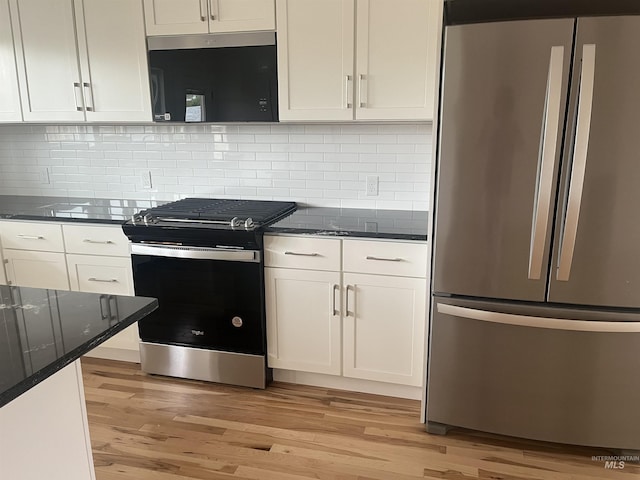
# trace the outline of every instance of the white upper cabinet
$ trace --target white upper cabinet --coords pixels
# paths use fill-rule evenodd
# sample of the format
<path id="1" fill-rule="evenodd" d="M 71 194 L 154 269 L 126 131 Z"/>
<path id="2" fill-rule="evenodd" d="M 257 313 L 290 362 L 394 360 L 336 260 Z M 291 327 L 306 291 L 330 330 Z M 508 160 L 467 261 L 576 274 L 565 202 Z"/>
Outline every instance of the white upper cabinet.
<path id="1" fill-rule="evenodd" d="M 148 36 L 208 33 L 209 29 L 208 22 L 208 13 L 206 1 L 200 0 L 144 0 L 145 21 L 146 25 L 146 32 Z"/>
<path id="2" fill-rule="evenodd" d="M 343 121 L 353 119 L 353 78 L 355 27 L 354 17 L 354 0 L 277 0 L 278 46 L 278 76 L 279 120 L 330 120 Z"/>
<path id="3" fill-rule="evenodd" d="M 81 121 L 85 119 L 83 108 L 80 71 L 78 61 L 72 0 L 10 0 L 11 13 L 18 65 L 18 71 L 24 120 L 29 121 Z"/>
<path id="4" fill-rule="evenodd" d="M 274 0 L 209 0 L 210 16 L 210 31 L 214 33 L 248 31 L 275 30 L 275 7 Z"/>
<path id="5" fill-rule="evenodd" d="M 77 21 L 78 29 L 79 53 L 86 110 L 87 121 L 150 121 L 152 117 L 151 109 L 149 79 L 142 4 L 138 1 L 124 0 L 85 0 L 76 4 L 76 18 L 83 18 L 84 22 Z"/>
<path id="6" fill-rule="evenodd" d="M 8 0 L 0 0 L 0 84 L 3 88 L 0 88 L 0 121 L 8 121 L 13 122 L 22 120 L 22 115 L 18 85 L 15 55 L 9 12 L 9 5 Z"/>
<path id="7" fill-rule="evenodd" d="M 380 120 L 432 120 L 437 74 L 438 47 L 441 30 L 442 0 L 277 0 L 279 91 L 279 114 L 281 120 L 303 121 Z"/>
<path id="8" fill-rule="evenodd" d="M 356 118 L 366 120 L 408 119 L 423 120 L 432 119 L 434 114 L 435 85 L 437 76 L 437 51 L 440 28 L 441 6 L 440 0 L 357 0 L 357 38 L 356 69 L 358 98 L 356 104 Z"/>
<path id="9" fill-rule="evenodd" d="M 275 9 L 274 0 L 144 0 L 147 36 L 166 35 L 197 34 L 271 30 L 275 30 Z"/>
<path id="10" fill-rule="evenodd" d="M 18 73 L 24 121 L 151 121 L 151 110 L 142 6 L 139 2 L 128 0 L 111 0 L 107 2 L 96 0 L 10 0 L 11 15 L 18 69 Z"/>

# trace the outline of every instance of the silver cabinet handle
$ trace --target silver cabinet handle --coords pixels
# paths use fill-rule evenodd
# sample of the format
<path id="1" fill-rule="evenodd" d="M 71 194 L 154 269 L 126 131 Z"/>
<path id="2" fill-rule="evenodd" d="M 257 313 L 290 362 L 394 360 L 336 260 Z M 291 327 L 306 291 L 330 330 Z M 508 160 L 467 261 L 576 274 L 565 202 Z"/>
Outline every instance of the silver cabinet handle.
<path id="1" fill-rule="evenodd" d="M 285 251 L 284 254 L 285 255 L 301 256 L 314 257 L 320 256 L 320 254 L 318 253 L 312 252 L 314 253 L 305 253 L 289 251 Z"/>
<path id="2" fill-rule="evenodd" d="M 349 84 L 352 80 L 352 76 L 350 75 L 346 75 L 345 78 L 345 108 L 348 109 L 352 108 L 352 104 L 349 100 Z"/>
<path id="3" fill-rule="evenodd" d="M 210 15 L 210 19 L 212 20 L 216 20 L 216 15 L 217 13 L 219 17 L 219 6 L 216 1 L 216 8 L 214 12 L 214 5 L 213 5 L 215 0 L 209 0 Z"/>
<path id="4" fill-rule="evenodd" d="M 349 290 L 353 290 L 355 296 L 355 287 L 350 285 L 347 285 L 345 291 L 346 291 L 345 298 L 345 316 L 347 317 L 351 316 L 355 317 L 355 311 L 351 312 L 349 309 Z"/>
<path id="5" fill-rule="evenodd" d="M 16 236 L 23 239 L 40 240 L 44 240 L 45 238 L 44 236 L 38 235 L 29 235 L 19 234 Z"/>
<path id="6" fill-rule="evenodd" d="M 77 112 L 78 111 L 84 111 L 84 109 L 80 104 L 78 101 L 78 93 L 80 93 L 80 97 L 82 97 L 81 85 L 78 81 L 73 83 L 74 91 L 74 99 Z"/>
<path id="7" fill-rule="evenodd" d="M 110 241 L 112 240 L 100 241 L 89 239 L 83 239 L 84 244 L 85 243 L 96 244 L 113 244 L 116 242 Z"/>
<path id="8" fill-rule="evenodd" d="M 538 172 L 534 205 L 530 248 L 528 278 L 534 280 L 540 280 L 544 256 L 544 249 L 548 230 L 549 214 L 553 186 L 560 111 L 563 76 L 564 46 L 552 46 L 551 50 L 541 136 L 538 165 Z"/>
<path id="9" fill-rule="evenodd" d="M 200 0 L 200 17 L 202 22 L 204 22 L 208 19 L 207 18 L 205 10 L 206 10 L 205 0 Z"/>
<path id="10" fill-rule="evenodd" d="M 109 312 L 110 320 L 114 320 L 115 321 L 119 320 L 119 316 L 118 303 L 117 297 L 113 296 L 114 295 L 109 295 L 108 298 Z"/>
<path id="11" fill-rule="evenodd" d="M 400 262 L 404 260 L 405 259 L 397 257 L 395 258 L 388 258 L 372 256 L 366 256 L 365 258 L 368 260 L 383 261 L 396 262 Z"/>
<path id="12" fill-rule="evenodd" d="M 577 121 L 570 180 L 566 214 L 563 225 L 557 274 L 557 281 L 568 281 L 569 279 L 575 245 L 587 159 L 592 110 L 595 70 L 595 62 L 596 44 L 584 44 L 582 52 L 582 61 L 578 105 Z"/>
<path id="13" fill-rule="evenodd" d="M 608 332 L 612 333 L 623 332 L 640 332 L 640 322 L 614 321 L 592 321 L 569 319 L 561 319 L 510 314 L 470 308 L 438 303 L 437 308 L 438 312 L 443 314 L 480 321 L 510 325 L 528 327 L 561 330 L 591 332 Z"/>
<path id="14" fill-rule="evenodd" d="M 339 285 L 335 284 L 333 286 L 333 296 L 332 294 L 333 307 L 332 305 L 333 316 L 336 316 L 340 314 L 339 310 L 336 307 L 336 292 L 339 291 L 340 287 Z"/>
<path id="15" fill-rule="evenodd" d="M 363 74 L 359 74 L 358 77 L 358 103 L 360 108 L 365 108 L 366 106 L 365 102 L 363 102 L 362 97 L 363 84 L 364 76 Z"/>
<path id="16" fill-rule="evenodd" d="M 91 277 L 86 280 L 93 282 L 110 283 L 116 283 L 119 281 L 116 279 L 102 279 L 94 277 Z"/>
<path id="17" fill-rule="evenodd" d="M 85 92 L 85 99 L 86 107 L 85 107 L 87 111 L 95 111 L 95 107 L 92 84 L 85 82 L 84 81 L 83 85 Z M 90 98 L 90 102 L 87 100 Z"/>
<path id="18" fill-rule="evenodd" d="M 100 311 L 102 320 L 107 320 L 109 317 L 108 311 L 109 309 L 109 303 L 108 296 L 106 295 L 100 295 L 99 300 Z"/>

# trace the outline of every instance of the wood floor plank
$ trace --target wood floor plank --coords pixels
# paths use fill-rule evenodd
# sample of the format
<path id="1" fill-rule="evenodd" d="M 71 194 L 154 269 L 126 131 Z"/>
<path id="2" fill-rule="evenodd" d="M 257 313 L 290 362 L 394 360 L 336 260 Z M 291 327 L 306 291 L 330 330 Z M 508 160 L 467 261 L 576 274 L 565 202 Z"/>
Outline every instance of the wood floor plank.
<path id="1" fill-rule="evenodd" d="M 83 359 L 83 374 L 97 480 L 153 479 L 158 480 L 309 480 L 425 480 L 590 480 L 607 479 L 640 480 L 640 465 L 629 464 L 619 471 L 605 469 L 603 462 L 591 461 L 591 455 L 612 455 L 608 450 L 567 446 L 457 430 L 445 436 L 428 435 L 419 421 L 420 405 L 417 401 L 274 382 L 267 390 L 261 390 L 145 375 L 136 364 L 94 359 Z"/>

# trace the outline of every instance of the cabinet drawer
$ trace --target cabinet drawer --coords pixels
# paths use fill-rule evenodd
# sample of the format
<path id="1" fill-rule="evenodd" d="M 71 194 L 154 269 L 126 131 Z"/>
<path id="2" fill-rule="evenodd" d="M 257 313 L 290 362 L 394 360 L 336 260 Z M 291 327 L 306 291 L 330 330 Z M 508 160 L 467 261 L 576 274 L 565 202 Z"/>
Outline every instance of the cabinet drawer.
<path id="1" fill-rule="evenodd" d="M 86 255 L 68 255 L 66 256 L 69 273 L 69 277 L 72 290 L 77 291 L 121 295 L 133 295 L 132 269 L 130 258 L 97 257 Z"/>
<path id="2" fill-rule="evenodd" d="M 98 255 L 104 255 L 129 257 L 129 243 L 120 226 L 98 226 L 76 225 L 63 225 L 64 241 L 67 253 Z"/>
<path id="3" fill-rule="evenodd" d="M 5 221 L 0 223 L 0 230 L 1 242 L 4 249 L 12 249 L 55 252 L 64 252 L 64 246 L 62 234 L 62 230 L 60 225 L 43 222 L 33 222 Z"/>
<path id="4" fill-rule="evenodd" d="M 373 241 L 345 240 L 343 244 L 343 271 L 348 272 L 425 278 L 427 273 L 427 266 L 428 250 L 426 244 Z"/>
<path id="5" fill-rule="evenodd" d="M 336 271 L 340 271 L 340 249 L 341 241 L 337 239 L 324 239 L 301 237 L 273 236 L 265 236 L 264 242 L 265 246 L 265 266 L 272 267 L 284 267 L 291 268 Z"/>

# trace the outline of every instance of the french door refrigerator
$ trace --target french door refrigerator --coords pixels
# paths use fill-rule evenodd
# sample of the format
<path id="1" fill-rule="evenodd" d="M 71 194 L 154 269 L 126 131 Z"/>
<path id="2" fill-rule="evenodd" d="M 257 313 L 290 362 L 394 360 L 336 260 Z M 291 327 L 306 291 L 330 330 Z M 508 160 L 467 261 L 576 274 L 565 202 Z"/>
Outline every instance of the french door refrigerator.
<path id="1" fill-rule="evenodd" d="M 452 426 L 553 442 L 640 450 L 640 53 L 640 15 L 611 15 L 449 24 L 444 31 L 438 143 L 431 314 L 426 407 L 427 432 L 444 433 Z"/>

